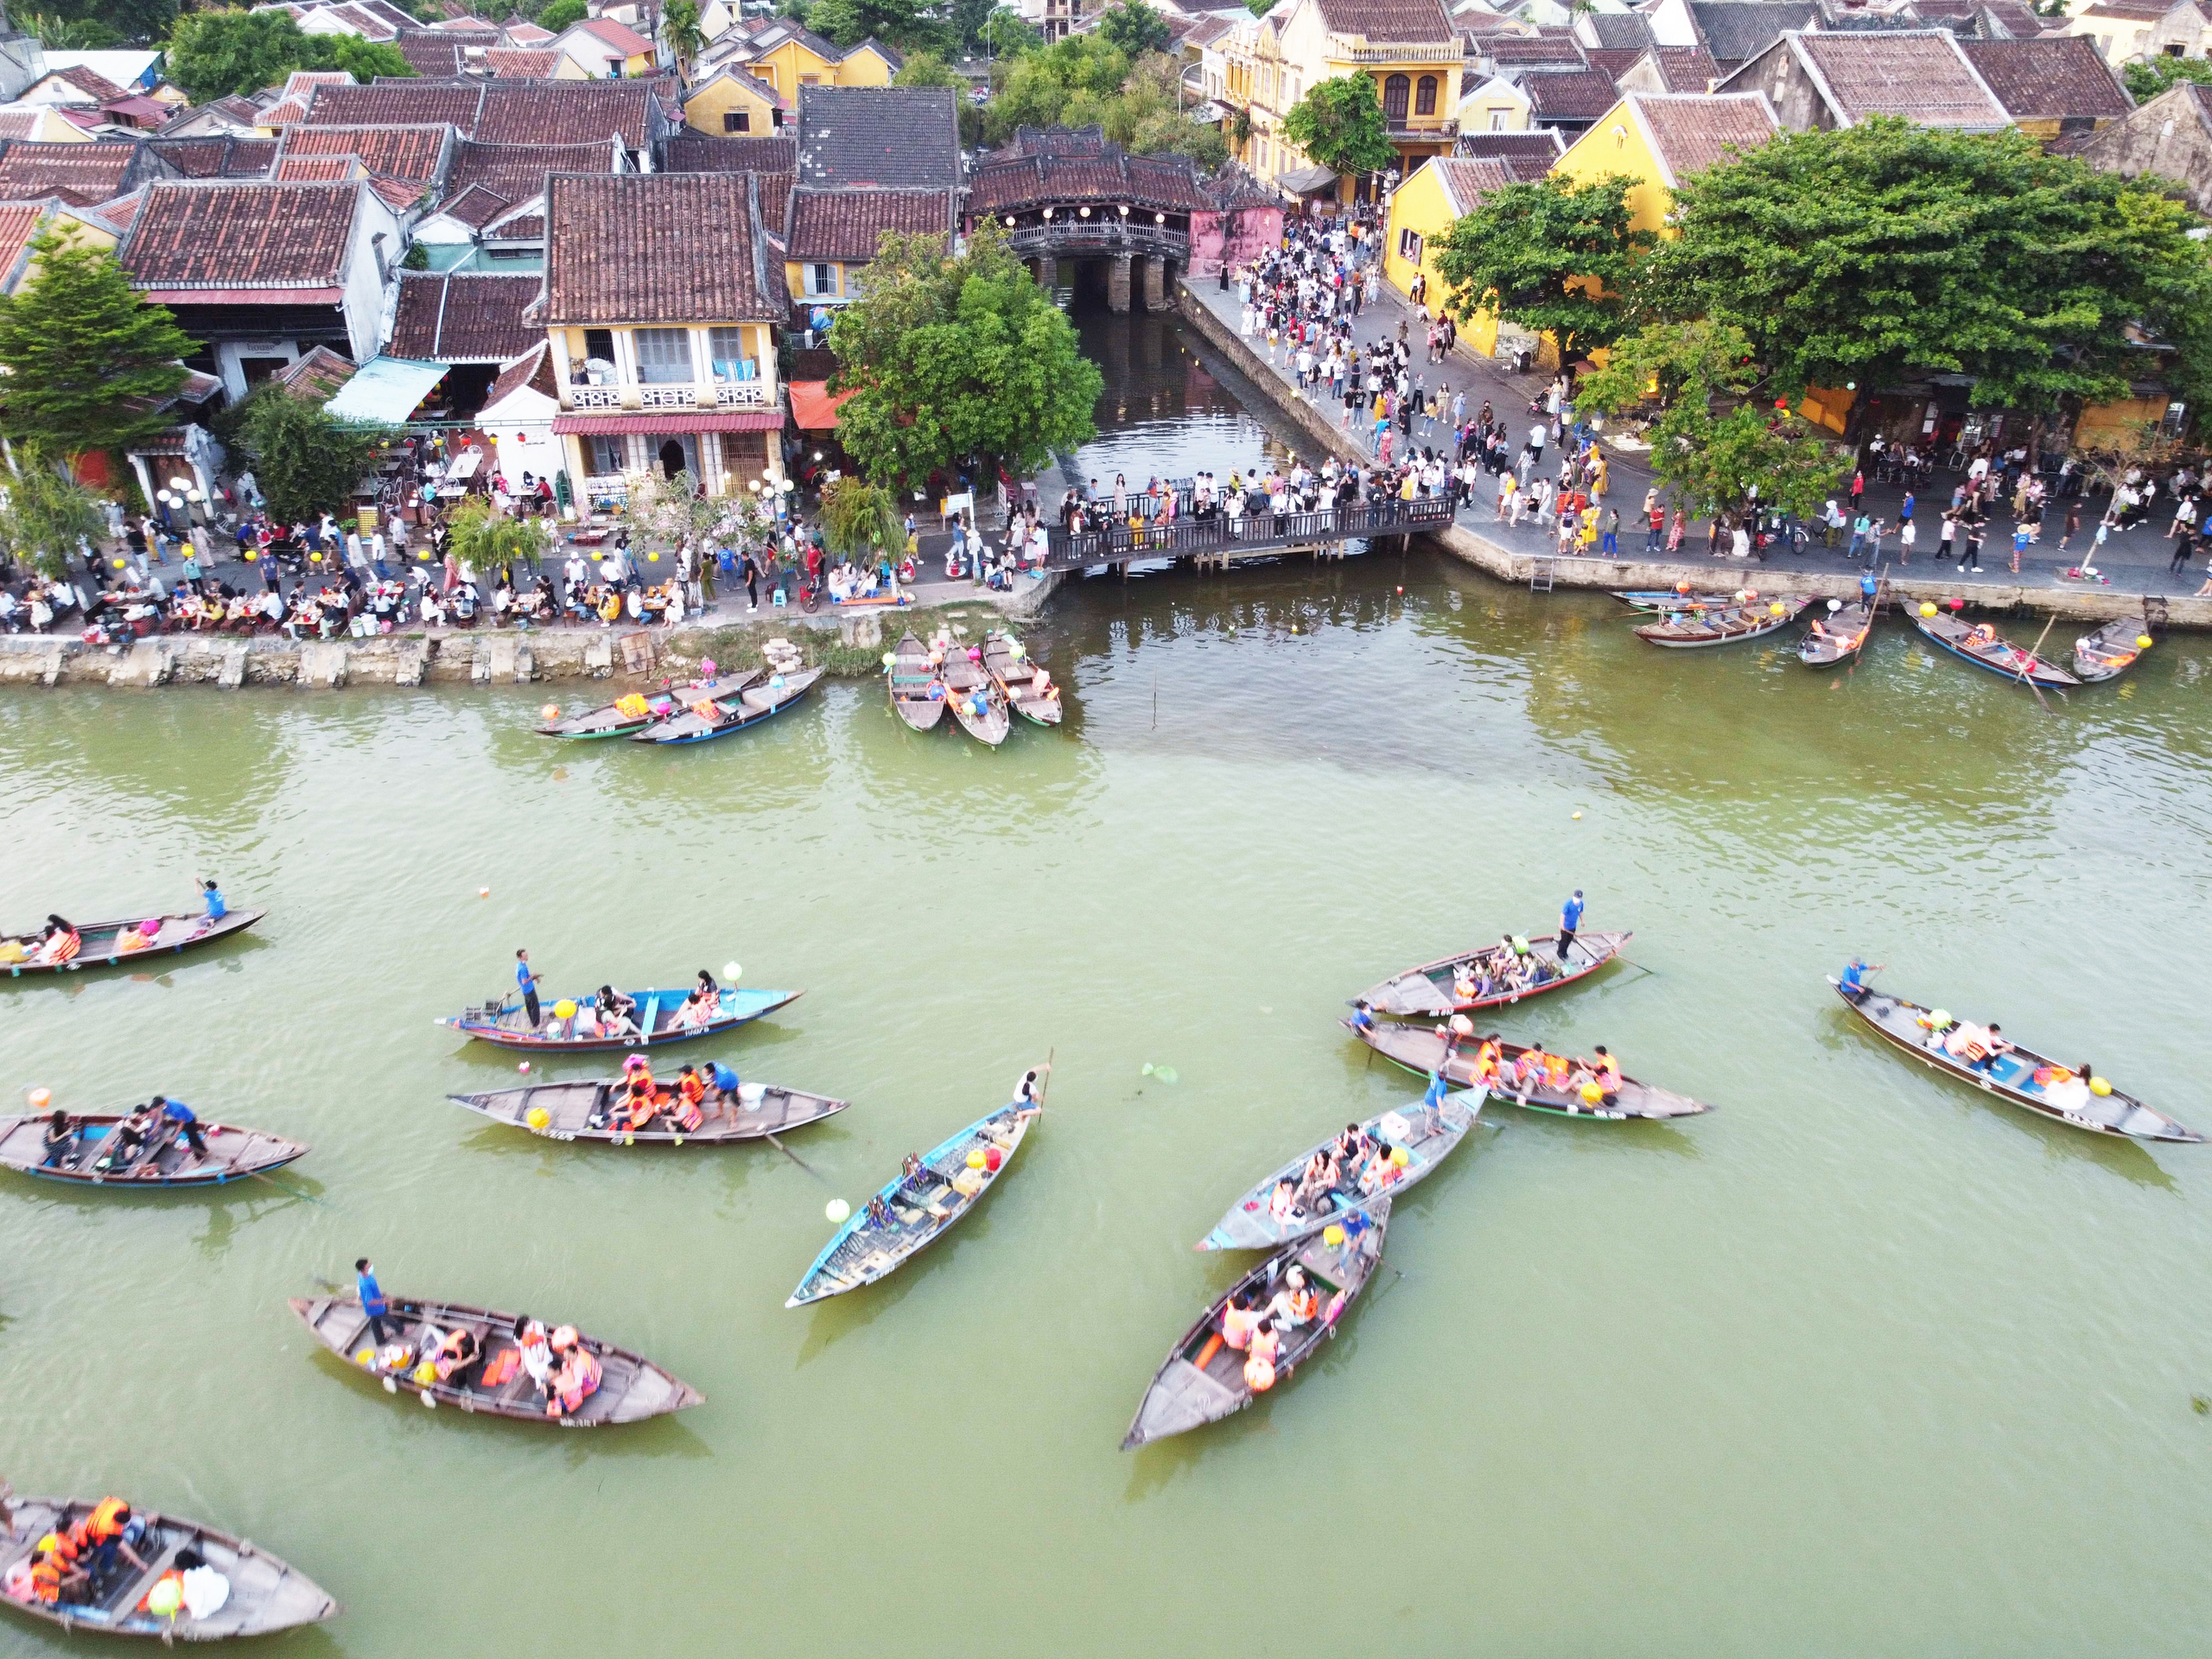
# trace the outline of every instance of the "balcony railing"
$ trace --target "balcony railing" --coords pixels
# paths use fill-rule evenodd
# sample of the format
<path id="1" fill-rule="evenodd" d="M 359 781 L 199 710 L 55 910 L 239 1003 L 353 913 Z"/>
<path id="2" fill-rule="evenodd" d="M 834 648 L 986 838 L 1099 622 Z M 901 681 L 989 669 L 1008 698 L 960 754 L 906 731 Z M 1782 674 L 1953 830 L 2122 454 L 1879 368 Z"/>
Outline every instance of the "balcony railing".
<path id="1" fill-rule="evenodd" d="M 1123 221 L 1117 213 L 1104 219 L 1057 219 L 1041 225 L 1021 226 L 1007 233 L 1008 245 L 1017 254 L 1113 253 L 1157 254 L 1186 260 L 1189 251 L 1188 232 L 1132 217 Z"/>
<path id="2" fill-rule="evenodd" d="M 696 409 L 698 405 L 696 390 L 690 383 L 642 385 L 639 388 L 640 409 Z"/>
<path id="3" fill-rule="evenodd" d="M 615 387 L 577 385 L 570 387 L 570 405 L 576 410 L 617 409 L 621 406 L 620 389 Z"/>
<path id="4" fill-rule="evenodd" d="M 746 381 L 717 383 L 715 389 L 716 406 L 721 408 L 739 407 L 766 407 L 770 402 L 767 382 L 759 379 Z"/>

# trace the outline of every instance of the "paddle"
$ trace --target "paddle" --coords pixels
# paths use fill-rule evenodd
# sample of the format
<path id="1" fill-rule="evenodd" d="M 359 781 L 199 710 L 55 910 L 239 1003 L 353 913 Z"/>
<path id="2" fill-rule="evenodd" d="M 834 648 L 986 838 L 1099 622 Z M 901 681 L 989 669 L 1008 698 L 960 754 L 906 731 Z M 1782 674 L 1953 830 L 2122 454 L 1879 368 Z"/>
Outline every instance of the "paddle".
<path id="1" fill-rule="evenodd" d="M 2029 664 L 2039 659 L 2040 650 L 2056 620 L 2055 610 L 2046 622 L 2045 627 L 2028 657 L 2018 667 L 2018 677 L 2029 685 L 2047 714 L 2052 711 L 2040 688 L 2028 672 Z"/>
<path id="2" fill-rule="evenodd" d="M 253 1171 L 245 1173 L 251 1178 L 265 1181 L 288 1195 L 298 1199 L 320 1205 L 324 1201 L 312 1194 L 289 1185 L 264 1172 Z"/>
<path id="3" fill-rule="evenodd" d="M 764 1131 L 764 1135 L 777 1149 L 815 1179 L 827 1185 L 827 1179 L 784 1145 L 773 1132 Z"/>

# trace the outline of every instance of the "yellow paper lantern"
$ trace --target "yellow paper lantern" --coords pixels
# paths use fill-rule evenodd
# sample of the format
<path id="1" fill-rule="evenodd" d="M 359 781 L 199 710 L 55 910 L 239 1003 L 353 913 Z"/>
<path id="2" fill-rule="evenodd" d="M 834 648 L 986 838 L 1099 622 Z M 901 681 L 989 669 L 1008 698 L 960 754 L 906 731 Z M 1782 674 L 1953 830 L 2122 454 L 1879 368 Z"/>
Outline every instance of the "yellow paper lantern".
<path id="1" fill-rule="evenodd" d="M 124 569 L 125 561 L 118 557 L 111 561 L 112 568 L 118 570 Z"/>
<path id="2" fill-rule="evenodd" d="M 437 1373 L 435 1364 L 427 1359 L 416 1367 L 412 1374 L 414 1379 L 419 1385 L 429 1386 L 437 1382 Z"/>
<path id="3" fill-rule="evenodd" d="M 2107 1080 L 2101 1077 L 2092 1077 L 2088 1085 L 2092 1093 L 2101 1097 L 2109 1096 L 2113 1091 L 2113 1087 Z"/>
<path id="4" fill-rule="evenodd" d="M 2152 637 L 2146 633 L 2139 635 L 2136 639 L 2135 644 L 2139 650 L 2146 650 L 2152 647 L 2155 642 Z"/>
<path id="5" fill-rule="evenodd" d="M 579 1010 L 577 1005 L 573 1000 L 563 998 L 556 1003 L 554 1011 L 557 1018 L 564 1020 L 574 1018 Z"/>
<path id="6" fill-rule="evenodd" d="M 1770 604 L 1769 609 L 1771 615 L 1780 617 L 1785 614 L 1785 607 L 1781 602 L 1774 602 Z"/>
<path id="7" fill-rule="evenodd" d="M 365 1346 L 357 1351 L 353 1357 L 356 1363 L 365 1368 L 372 1366 L 374 1360 L 374 1348 Z"/>
<path id="8" fill-rule="evenodd" d="M 660 555 L 656 551 L 647 553 L 648 562 L 658 562 Z"/>
<path id="9" fill-rule="evenodd" d="M 1924 618 L 1934 618 L 1937 613 L 1937 607 L 1934 603 L 1923 601 L 1919 608 L 1919 614 Z"/>
<path id="10" fill-rule="evenodd" d="M 542 1106 L 532 1106 L 525 1115 L 525 1123 L 533 1130 L 542 1131 L 549 1127 L 550 1120 L 549 1110 Z"/>
<path id="11" fill-rule="evenodd" d="M 1602 1101 L 1603 1092 L 1599 1085 L 1593 1082 L 1586 1082 L 1580 1089 L 1580 1098 L 1586 1103 L 1595 1105 Z"/>
<path id="12" fill-rule="evenodd" d="M 982 1169 L 986 1162 L 985 1154 L 978 1148 L 969 1153 L 966 1160 L 967 1166 L 971 1169 Z"/>
<path id="13" fill-rule="evenodd" d="M 1325 1230 L 1323 1236 L 1324 1243 L 1332 1248 L 1339 1247 L 1344 1243 L 1346 1236 L 1343 1228 L 1339 1225 L 1332 1224 Z"/>

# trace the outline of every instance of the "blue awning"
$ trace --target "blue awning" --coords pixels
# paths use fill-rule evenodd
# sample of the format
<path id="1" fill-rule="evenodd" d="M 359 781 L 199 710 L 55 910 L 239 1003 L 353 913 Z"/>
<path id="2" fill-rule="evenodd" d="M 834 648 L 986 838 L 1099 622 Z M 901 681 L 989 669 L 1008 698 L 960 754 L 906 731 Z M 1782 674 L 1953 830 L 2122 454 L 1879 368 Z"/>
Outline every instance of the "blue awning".
<path id="1" fill-rule="evenodd" d="M 334 420 L 392 427 L 403 423 L 444 376 L 449 365 L 442 363 L 380 356 L 364 365 L 324 406 Z"/>

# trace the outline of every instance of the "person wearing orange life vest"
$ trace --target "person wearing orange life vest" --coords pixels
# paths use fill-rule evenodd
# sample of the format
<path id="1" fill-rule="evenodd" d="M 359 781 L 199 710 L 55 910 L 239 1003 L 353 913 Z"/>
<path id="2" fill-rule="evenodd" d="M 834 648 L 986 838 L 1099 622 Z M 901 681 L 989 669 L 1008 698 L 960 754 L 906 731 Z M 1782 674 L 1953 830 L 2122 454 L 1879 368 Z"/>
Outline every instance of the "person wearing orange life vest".
<path id="1" fill-rule="evenodd" d="M 681 1068 L 676 1084 L 677 1101 L 670 1114 L 678 1128 L 687 1133 L 695 1132 L 704 1122 L 703 1102 L 707 1089 L 706 1080 L 694 1065 L 687 1064 Z"/>
<path id="2" fill-rule="evenodd" d="M 608 1128 L 615 1133 L 633 1132 L 644 1128 L 660 1109 L 649 1063 L 640 1055 L 632 1055 L 625 1060 L 623 1083 L 612 1090 L 607 1110 Z"/>
<path id="3" fill-rule="evenodd" d="M 1255 1393 L 1264 1392 L 1272 1388 L 1276 1379 L 1276 1363 L 1280 1353 L 1281 1338 L 1274 1329 L 1273 1318 L 1262 1315 L 1249 1338 L 1243 1373 L 1246 1384 Z"/>
<path id="4" fill-rule="evenodd" d="M 1311 1322 L 1319 1312 L 1319 1296 L 1308 1283 L 1302 1268 L 1293 1266 L 1288 1271 L 1284 1287 L 1273 1300 L 1268 1310 L 1269 1316 L 1279 1325 L 1293 1329 Z"/>
<path id="5" fill-rule="evenodd" d="M 1595 1046 L 1593 1067 L 1604 1103 L 1610 1105 L 1617 1100 L 1623 1083 L 1623 1075 L 1618 1060 L 1611 1055 L 1605 1046 Z"/>
<path id="6" fill-rule="evenodd" d="M 598 1360 L 586 1350 L 574 1327 L 564 1325 L 553 1331 L 549 1345 L 557 1362 L 550 1383 L 546 1414 L 555 1417 L 573 1414 L 599 1388 L 603 1372 Z"/>
<path id="7" fill-rule="evenodd" d="M 1512 1063 L 1513 1083 L 1517 1087 L 1542 1086 L 1548 1058 L 1539 1044 L 1531 1044 Z"/>
<path id="8" fill-rule="evenodd" d="M 1482 1039 L 1472 1062 L 1472 1079 L 1474 1083 L 1485 1084 L 1497 1078 L 1502 1052 L 1502 1040 L 1499 1034 L 1494 1032 Z"/>
<path id="9" fill-rule="evenodd" d="M 107 1497 L 99 1501 L 89 1514 L 72 1529 L 71 1541 L 78 1547 L 81 1559 L 89 1554 L 86 1568 L 95 1586 L 105 1581 L 112 1572 L 118 1554 L 143 1572 L 147 1566 L 132 1547 L 143 1538 L 146 1524 L 143 1517 L 134 1516 L 129 1504 L 119 1497 Z"/>
<path id="10" fill-rule="evenodd" d="M 67 1600 L 73 1604 L 83 1601 L 89 1588 L 89 1578 L 65 1552 L 66 1542 L 59 1534 L 50 1532 L 40 1539 L 30 1559 L 30 1594 L 34 1600 L 54 1606 Z"/>

